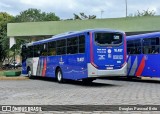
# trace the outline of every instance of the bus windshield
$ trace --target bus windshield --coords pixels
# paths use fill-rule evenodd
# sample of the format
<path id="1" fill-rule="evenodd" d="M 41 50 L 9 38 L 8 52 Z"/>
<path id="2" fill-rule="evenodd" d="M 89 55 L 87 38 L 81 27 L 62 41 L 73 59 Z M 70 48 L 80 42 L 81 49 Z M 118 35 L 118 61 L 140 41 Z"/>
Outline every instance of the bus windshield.
<path id="1" fill-rule="evenodd" d="M 116 46 L 122 44 L 122 34 L 116 33 L 95 33 L 95 41 L 96 45 L 103 46 Z"/>

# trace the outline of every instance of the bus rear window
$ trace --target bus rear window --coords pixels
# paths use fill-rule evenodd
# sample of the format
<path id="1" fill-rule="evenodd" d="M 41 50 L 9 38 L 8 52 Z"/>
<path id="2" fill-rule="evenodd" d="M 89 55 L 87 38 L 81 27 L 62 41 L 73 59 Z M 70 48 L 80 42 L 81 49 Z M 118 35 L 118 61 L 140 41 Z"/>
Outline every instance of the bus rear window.
<path id="1" fill-rule="evenodd" d="M 100 46 L 111 46 L 118 45 L 122 43 L 122 35 L 117 33 L 95 33 L 95 43 Z"/>

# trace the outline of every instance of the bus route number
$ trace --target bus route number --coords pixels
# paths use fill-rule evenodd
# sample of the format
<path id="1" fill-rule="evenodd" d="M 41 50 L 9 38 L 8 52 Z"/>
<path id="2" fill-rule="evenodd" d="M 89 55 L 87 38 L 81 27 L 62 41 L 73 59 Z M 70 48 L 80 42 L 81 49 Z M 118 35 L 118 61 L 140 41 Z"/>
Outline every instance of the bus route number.
<path id="1" fill-rule="evenodd" d="M 84 61 L 84 57 L 80 57 L 82 58 L 77 58 L 77 62 L 83 62 Z"/>

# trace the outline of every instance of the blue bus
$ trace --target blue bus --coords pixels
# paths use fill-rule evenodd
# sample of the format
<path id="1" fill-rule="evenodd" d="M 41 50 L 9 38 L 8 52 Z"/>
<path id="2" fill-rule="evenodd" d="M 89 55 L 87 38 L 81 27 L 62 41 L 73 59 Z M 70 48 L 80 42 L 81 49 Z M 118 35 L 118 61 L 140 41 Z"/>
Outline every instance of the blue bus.
<path id="1" fill-rule="evenodd" d="M 86 82 L 91 82 L 97 78 L 101 77 L 112 76 L 127 76 L 126 48 L 126 40 L 125 33 L 120 31 L 104 29 L 93 29 L 91 30 L 87 30 L 71 32 L 66 33 L 62 34 L 56 35 L 50 38 L 26 44 L 22 46 L 22 73 L 27 74 L 30 78 L 33 76 L 52 77 L 56 78 L 58 82 L 63 82 L 64 79 L 79 80 Z"/>
<path id="2" fill-rule="evenodd" d="M 141 34 L 137 35 L 127 36 L 127 52 L 128 56 L 127 60 L 128 66 L 127 68 L 128 72 L 128 76 L 141 77 L 141 76 L 146 77 L 160 77 L 160 64 L 158 63 L 160 56 L 160 32 L 154 32 L 152 33 Z"/>

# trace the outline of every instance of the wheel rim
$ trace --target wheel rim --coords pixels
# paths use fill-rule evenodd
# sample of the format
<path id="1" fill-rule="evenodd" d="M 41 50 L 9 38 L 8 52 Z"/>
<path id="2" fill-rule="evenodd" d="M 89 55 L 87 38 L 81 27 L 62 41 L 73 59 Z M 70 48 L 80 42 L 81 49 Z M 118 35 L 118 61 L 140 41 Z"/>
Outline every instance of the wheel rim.
<path id="1" fill-rule="evenodd" d="M 29 69 L 28 74 L 28 76 L 31 77 L 31 71 Z"/>
<path id="2" fill-rule="evenodd" d="M 62 77 L 62 75 L 60 71 L 59 71 L 57 75 L 58 81 L 61 81 Z"/>

